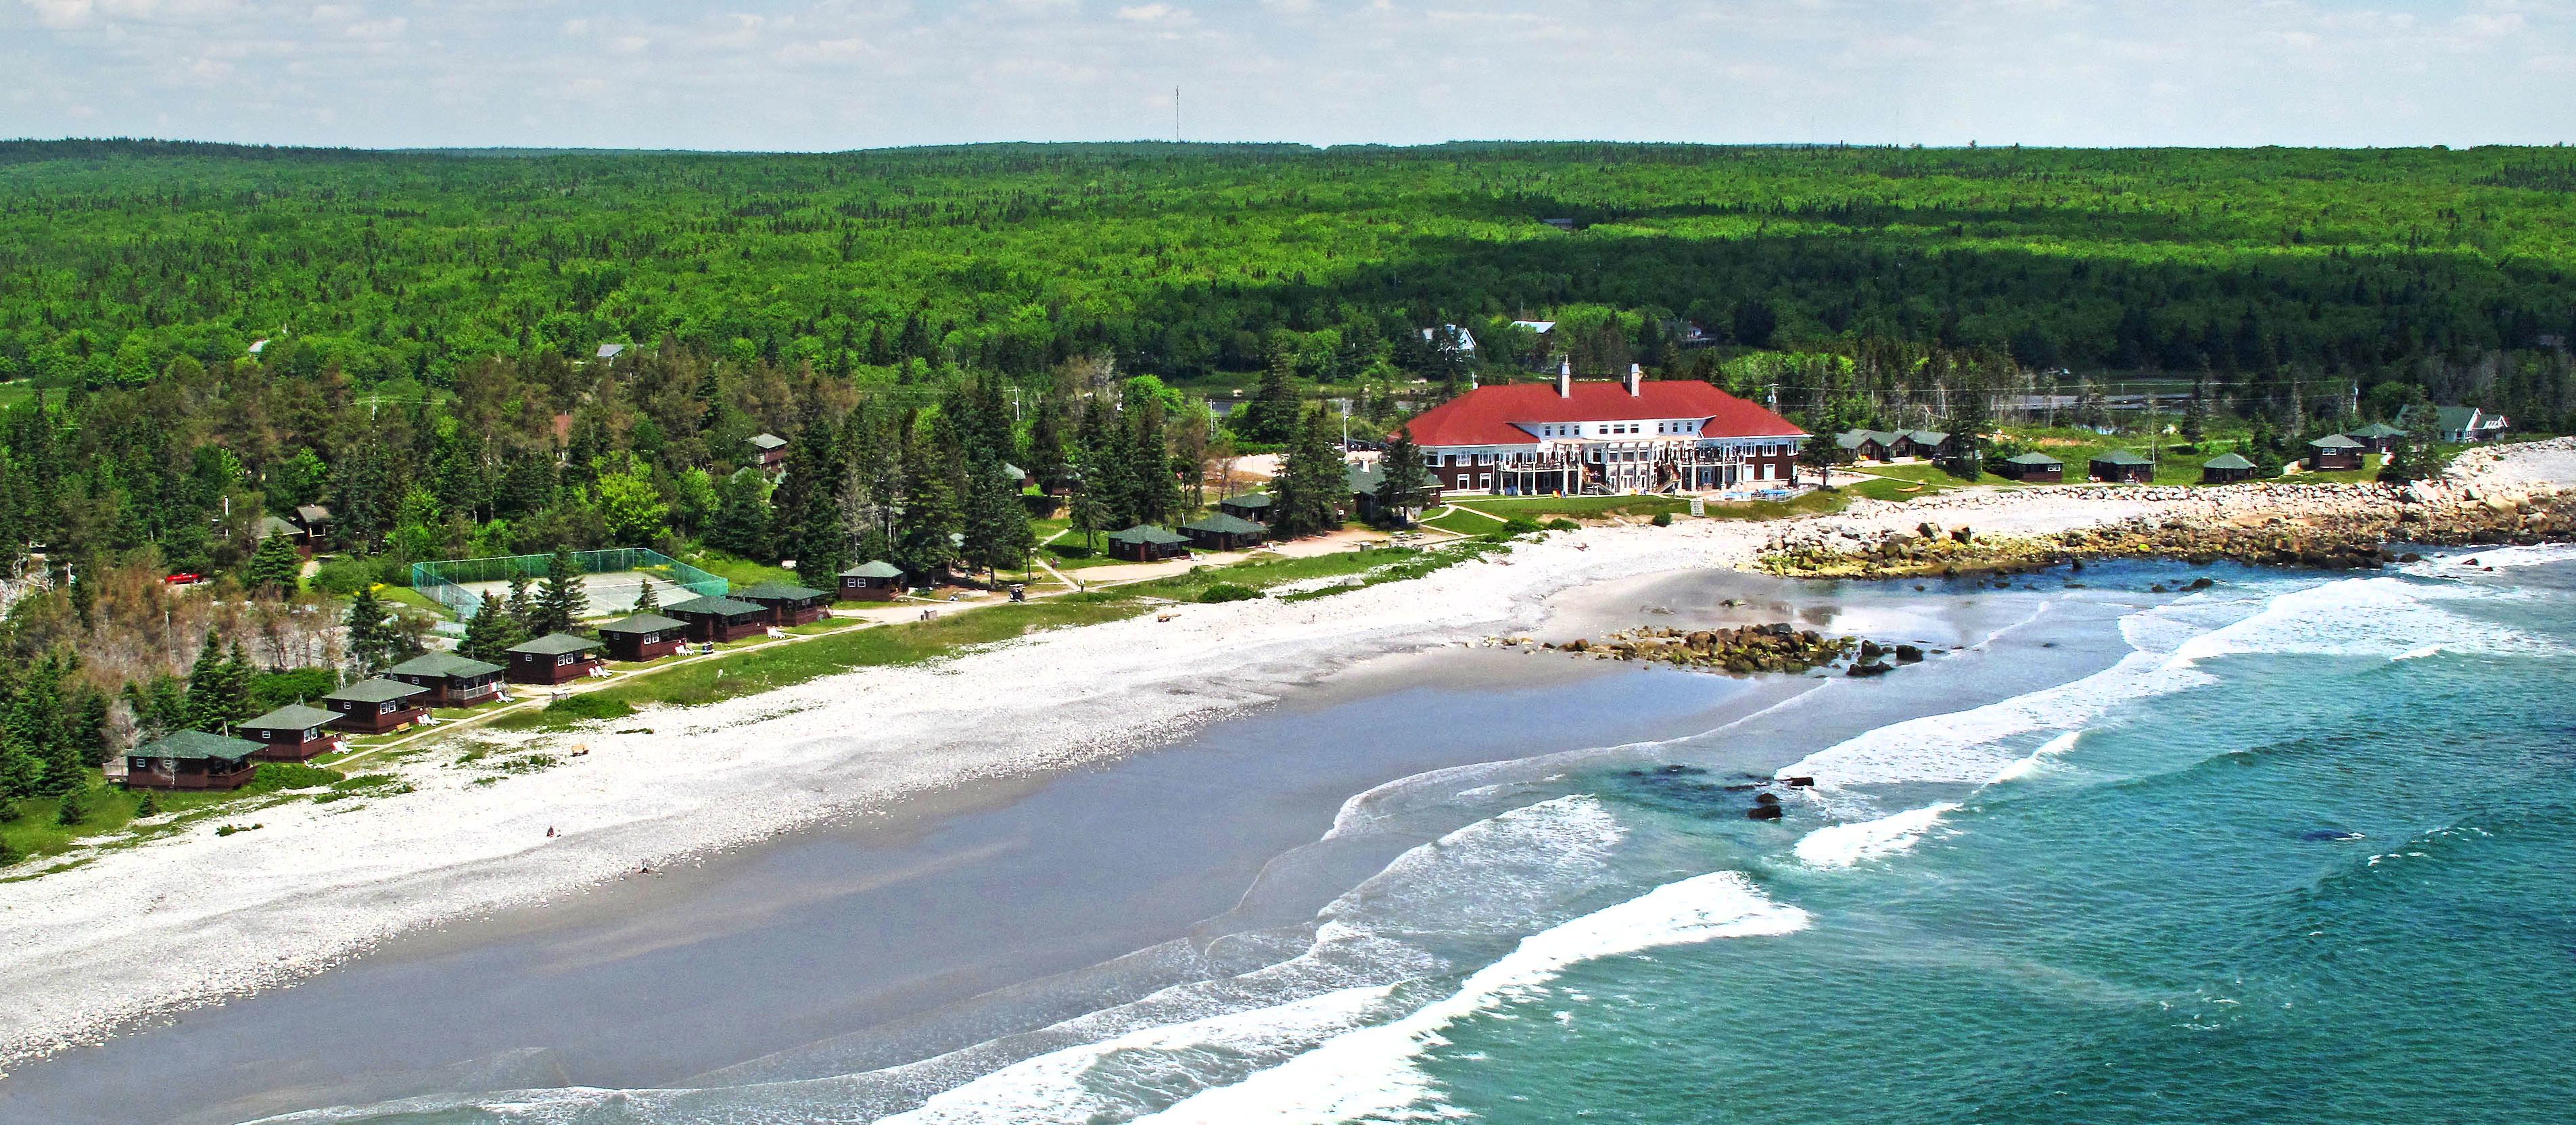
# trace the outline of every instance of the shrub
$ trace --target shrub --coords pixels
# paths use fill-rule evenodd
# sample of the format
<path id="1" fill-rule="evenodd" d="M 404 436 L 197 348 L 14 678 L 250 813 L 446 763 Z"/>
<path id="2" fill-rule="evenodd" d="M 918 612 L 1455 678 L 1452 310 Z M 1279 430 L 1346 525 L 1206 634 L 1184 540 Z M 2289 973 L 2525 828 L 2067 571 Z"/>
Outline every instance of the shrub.
<path id="1" fill-rule="evenodd" d="M 543 712 L 551 718 L 580 720 L 625 718 L 634 714 L 634 708 L 622 700 L 607 698 L 594 694 L 568 695 L 550 702 Z"/>
<path id="2" fill-rule="evenodd" d="M 1651 522 L 1654 527 L 1669 527 L 1673 523 L 1671 512 L 1657 512 L 1652 518 Z"/>
<path id="3" fill-rule="evenodd" d="M 85 790 L 78 790 L 65 794 L 61 799 L 58 807 L 57 824 L 64 826 L 76 826 L 88 818 L 92 810 L 90 793 Z"/>
<path id="4" fill-rule="evenodd" d="M 1539 532 L 1543 529 L 1535 522 L 1523 517 L 1515 517 L 1505 521 L 1500 532 L 1508 537 Z"/>
<path id="5" fill-rule="evenodd" d="M 1199 596 L 1197 600 L 1203 603 L 1220 603 L 1259 599 L 1264 596 L 1261 591 L 1241 585 L 1229 583 L 1217 583 L 1206 588 Z"/>
<path id="6" fill-rule="evenodd" d="M 156 795 L 150 790 L 145 790 L 140 795 L 135 805 L 134 816 L 139 818 L 156 815 L 159 811 Z"/>
<path id="7" fill-rule="evenodd" d="M 1550 520 L 1543 526 L 1549 531 L 1571 531 L 1580 530 L 1581 525 L 1575 521 L 1561 516 Z"/>
<path id="8" fill-rule="evenodd" d="M 311 587 L 336 596 L 349 596 L 361 589 L 380 581 L 379 567 L 369 560 L 344 557 L 332 558 L 321 563 L 308 583 Z"/>
<path id="9" fill-rule="evenodd" d="M 326 768 L 291 762 L 265 762 L 258 765 L 256 774 L 248 789 L 257 792 L 269 792 L 334 785 L 345 777 L 337 771 Z"/>
<path id="10" fill-rule="evenodd" d="M 14 799 L 0 798 L 0 823 L 8 823 L 17 821 L 23 815 L 23 811 Z"/>
<path id="11" fill-rule="evenodd" d="M 1076 543 L 1056 543 L 1047 545 L 1047 550 L 1060 558 L 1071 560 L 1087 559 L 1095 556 L 1097 552 L 1094 548 Z"/>

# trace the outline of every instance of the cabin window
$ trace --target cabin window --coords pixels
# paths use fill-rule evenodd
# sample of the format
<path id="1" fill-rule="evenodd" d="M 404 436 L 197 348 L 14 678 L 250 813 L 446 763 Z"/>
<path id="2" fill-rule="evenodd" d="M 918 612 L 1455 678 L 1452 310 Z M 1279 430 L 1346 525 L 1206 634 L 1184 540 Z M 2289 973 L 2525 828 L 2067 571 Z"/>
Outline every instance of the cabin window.
<path id="1" fill-rule="evenodd" d="M 307 728 L 302 732 L 301 741 L 311 741 L 318 737 L 318 728 Z"/>
<path id="2" fill-rule="evenodd" d="M 574 657 L 570 654 L 559 654 L 556 659 L 556 664 L 558 667 L 571 665 L 574 661 Z"/>
<path id="3" fill-rule="evenodd" d="M 396 704 L 391 702 L 385 702 L 378 705 L 378 714 L 380 715 L 393 713 L 396 709 Z"/>

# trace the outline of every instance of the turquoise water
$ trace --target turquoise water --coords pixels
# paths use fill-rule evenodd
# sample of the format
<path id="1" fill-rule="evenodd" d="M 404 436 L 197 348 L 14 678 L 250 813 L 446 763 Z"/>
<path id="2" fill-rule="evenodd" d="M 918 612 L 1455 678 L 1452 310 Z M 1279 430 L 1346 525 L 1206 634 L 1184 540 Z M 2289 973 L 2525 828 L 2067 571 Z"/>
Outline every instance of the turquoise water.
<path id="1" fill-rule="evenodd" d="M 1894 784 L 1868 798 L 1890 809 L 1956 802 L 1911 848 L 1844 867 L 1820 867 L 1723 831 L 1710 847 L 1743 853 L 1766 895 L 1812 916 L 1794 935 L 1681 946 L 1576 965 L 1535 994 L 1456 1022 L 1421 1064 L 1448 1104 L 1492 1121 L 2255 1122 L 2565 1121 L 2576 1108 L 2576 747 L 2576 569 L 2563 563 L 2456 582 L 2389 578 L 2273 583 L 2296 592 L 2259 617 L 2185 643 L 2191 682 L 2115 703 L 2067 728 L 2080 734 L 2006 780 L 1968 787 Z M 1653 793 L 1608 786 L 1605 799 L 1646 833 L 1694 833 Z M 2067 733 L 2051 725 L 2006 743 Z"/>
<path id="2" fill-rule="evenodd" d="M 1794 736 L 1801 714 L 1854 706 L 1876 689 L 1837 682 L 1771 717 L 1698 737 L 1413 778 L 1353 799 L 1328 838 L 1392 833 L 1424 841 L 1300 928 L 1210 937 L 1202 954 L 1226 972 L 1048 1028 L 890 1070 L 666 1091 L 569 1090 L 327 1111 L 297 1119 L 404 1123 L 864 1121 L 861 1105 L 905 1104 L 905 1122 L 1484 1120 L 1498 1122 L 2534 1122 L 2570 1120 L 2576 1071 L 2576 552 L 2524 548 L 2357 578 L 2226 570 L 2218 587 L 2179 598 L 2113 598 L 2098 590 L 2019 590 L 2034 610 L 2113 617 L 2130 654 L 2115 667 L 2051 689 L 1868 730 L 1779 771 L 1818 779 L 1815 789 L 1781 789 L 1784 820 L 1751 822 L 1745 742 Z M 2139 588 L 2165 570 L 2093 575 Z M 1979 659 L 2014 659 L 2009 626 Z"/>

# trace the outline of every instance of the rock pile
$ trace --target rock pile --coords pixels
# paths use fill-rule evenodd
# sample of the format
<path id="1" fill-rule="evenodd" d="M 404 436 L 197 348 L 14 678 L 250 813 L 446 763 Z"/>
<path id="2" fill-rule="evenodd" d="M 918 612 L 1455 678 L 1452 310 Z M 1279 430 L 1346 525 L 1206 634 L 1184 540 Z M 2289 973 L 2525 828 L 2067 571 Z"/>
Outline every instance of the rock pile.
<path id="1" fill-rule="evenodd" d="M 1696 670 L 1737 675 L 1769 673 L 1802 673 L 1852 658 L 1847 674 L 1857 676 L 1884 674 L 1896 664 L 1920 662 L 1927 652 L 1911 644 L 1887 644 L 1851 637 L 1826 636 L 1814 630 L 1799 630 L 1785 623 L 1704 630 L 1679 630 L 1667 627 L 1640 627 L 1607 635 L 1601 639 L 1580 638 L 1560 644 L 1546 643 L 1537 647 L 1603 660 L 1648 660 Z M 1536 643 L 1525 638 L 1495 638 L 1491 644 L 1526 646 Z"/>

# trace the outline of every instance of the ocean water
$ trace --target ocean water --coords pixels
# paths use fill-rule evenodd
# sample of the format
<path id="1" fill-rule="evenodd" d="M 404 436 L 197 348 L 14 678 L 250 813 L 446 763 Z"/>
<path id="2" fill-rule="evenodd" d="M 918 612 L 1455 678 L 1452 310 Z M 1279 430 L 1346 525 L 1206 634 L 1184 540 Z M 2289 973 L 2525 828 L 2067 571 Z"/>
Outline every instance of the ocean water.
<path id="1" fill-rule="evenodd" d="M 1880 726 L 1807 751 L 1778 823 L 1747 820 L 1756 782 L 1729 770 L 1750 727 L 1487 770 L 1445 770 L 1353 797 L 1332 834 L 1411 832 L 1421 841 L 1302 925 L 1207 934 L 1197 953 L 1230 970 L 1044 1028 L 888 1069 L 843 1073 L 821 1052 L 758 1061 L 686 1090 L 559 1089 L 315 1111 L 280 1120 L 395 1123 L 1351 1121 L 1638 1122 L 2556 1122 L 2576 1116 L 2576 552 L 2531 547 L 2433 559 L 2402 571 L 2342 577 L 2234 570 L 2209 591 L 2139 601 L 2116 621 L 2128 654 L 2106 670 L 2029 694 Z"/>

